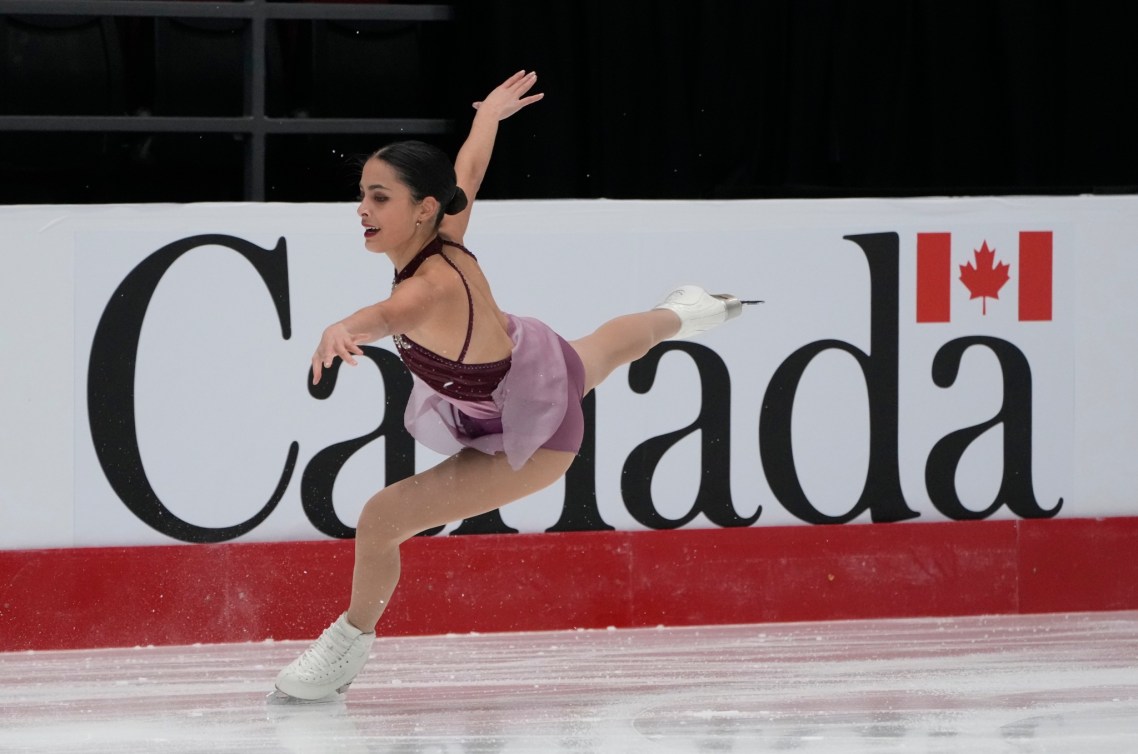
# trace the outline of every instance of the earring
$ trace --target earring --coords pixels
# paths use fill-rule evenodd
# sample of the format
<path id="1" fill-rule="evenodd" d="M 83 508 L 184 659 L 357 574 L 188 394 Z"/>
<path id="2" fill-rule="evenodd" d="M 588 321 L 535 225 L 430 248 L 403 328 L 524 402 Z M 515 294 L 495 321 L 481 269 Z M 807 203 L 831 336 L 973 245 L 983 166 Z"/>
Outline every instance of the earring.
<path id="1" fill-rule="evenodd" d="M 417 220 L 416 223 L 416 227 L 422 226 L 421 225 L 422 220 Z"/>

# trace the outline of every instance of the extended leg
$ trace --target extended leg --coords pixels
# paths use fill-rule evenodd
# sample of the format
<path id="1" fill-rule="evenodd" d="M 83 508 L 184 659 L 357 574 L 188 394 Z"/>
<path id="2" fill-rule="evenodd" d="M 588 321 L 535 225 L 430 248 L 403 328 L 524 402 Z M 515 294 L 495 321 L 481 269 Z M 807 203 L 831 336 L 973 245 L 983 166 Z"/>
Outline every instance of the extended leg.
<path id="1" fill-rule="evenodd" d="M 585 393 L 595 388 L 616 368 L 640 358 L 658 343 L 671 338 L 690 338 L 739 315 L 743 303 L 758 303 L 753 301 L 742 302 L 733 296 L 722 294 L 713 295 L 696 286 L 682 286 L 670 292 L 660 304 L 650 311 L 619 317 L 607 322 L 591 334 L 571 343 L 584 363 L 586 377 Z"/>
<path id="2" fill-rule="evenodd" d="M 587 393 L 606 379 L 611 372 L 618 367 L 641 358 L 655 345 L 674 336 L 679 331 L 681 322 L 678 316 L 670 311 L 656 309 L 648 311 L 621 316 L 607 322 L 591 334 L 571 342 L 585 366 L 585 392 Z"/>

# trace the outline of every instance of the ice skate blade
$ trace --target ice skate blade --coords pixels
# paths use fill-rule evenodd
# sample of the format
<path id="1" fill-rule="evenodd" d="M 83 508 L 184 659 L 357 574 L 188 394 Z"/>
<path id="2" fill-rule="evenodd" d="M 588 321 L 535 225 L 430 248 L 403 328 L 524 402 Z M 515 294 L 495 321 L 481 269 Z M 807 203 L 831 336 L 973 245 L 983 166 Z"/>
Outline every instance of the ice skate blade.
<path id="1" fill-rule="evenodd" d="M 729 294 L 710 294 L 714 297 L 724 302 L 726 306 L 726 314 L 725 321 L 733 319 L 741 314 L 743 305 L 750 305 L 764 303 L 760 300 L 741 300 L 736 296 Z"/>
<path id="2" fill-rule="evenodd" d="M 347 686 L 345 686 L 340 689 L 318 699 L 308 700 L 292 696 L 276 688 L 266 696 L 266 703 L 270 705 L 313 705 L 335 703 L 344 700 L 343 690 L 346 690 Z"/>

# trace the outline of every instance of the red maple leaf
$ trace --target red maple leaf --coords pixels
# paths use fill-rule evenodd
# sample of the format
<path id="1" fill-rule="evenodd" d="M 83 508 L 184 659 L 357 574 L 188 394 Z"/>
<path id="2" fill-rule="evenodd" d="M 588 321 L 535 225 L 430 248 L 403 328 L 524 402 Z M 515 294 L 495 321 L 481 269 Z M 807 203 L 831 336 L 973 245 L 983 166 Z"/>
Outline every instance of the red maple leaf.
<path id="1" fill-rule="evenodd" d="M 980 250 L 974 250 L 975 265 L 971 262 L 966 265 L 960 265 L 960 280 L 970 291 L 970 299 L 982 298 L 982 314 L 986 315 L 986 301 L 988 297 L 998 299 L 998 292 L 1009 279 L 1009 265 L 1005 263 L 995 264 L 995 250 L 989 250 L 985 240 Z"/>

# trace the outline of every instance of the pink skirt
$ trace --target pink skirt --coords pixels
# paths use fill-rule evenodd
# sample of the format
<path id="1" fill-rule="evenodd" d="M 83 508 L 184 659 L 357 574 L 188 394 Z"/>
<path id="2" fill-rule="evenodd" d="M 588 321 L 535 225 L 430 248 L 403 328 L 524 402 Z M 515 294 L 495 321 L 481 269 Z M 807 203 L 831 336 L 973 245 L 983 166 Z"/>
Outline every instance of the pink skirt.
<path id="1" fill-rule="evenodd" d="M 584 366 L 574 349 L 560 336 L 540 320 L 506 314 L 513 345 L 510 369 L 493 393 L 490 401 L 463 401 L 440 395 L 413 374 L 413 389 L 407 405 L 405 424 L 411 435 L 427 448 L 444 455 L 452 455 L 465 448 L 472 448 L 488 454 L 504 453 L 512 469 L 520 469 L 540 447 L 577 453 L 583 437 L 584 422 L 581 404 L 584 388 Z"/>

